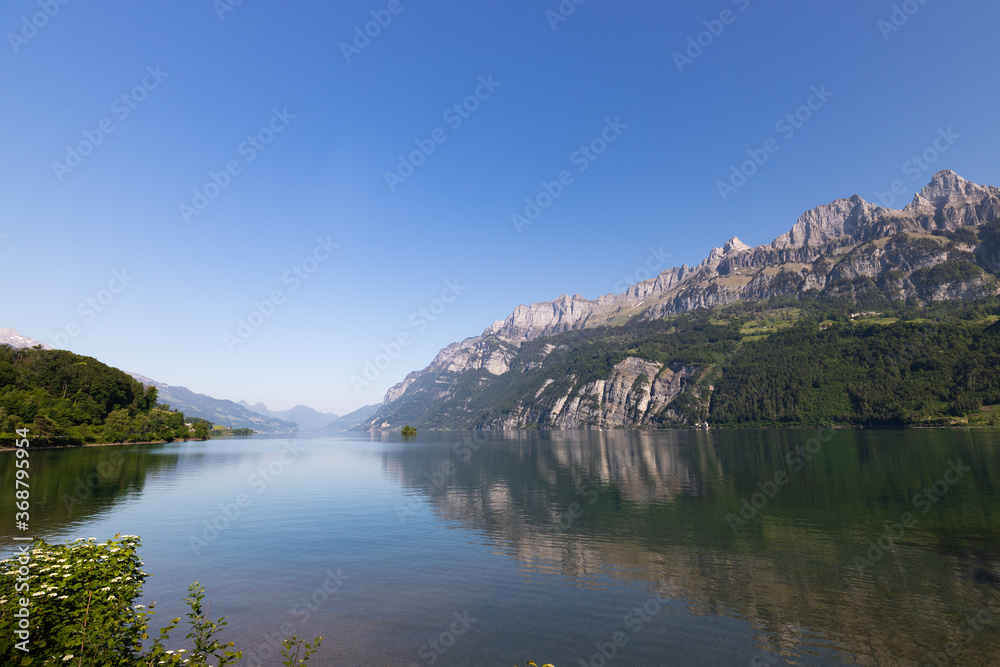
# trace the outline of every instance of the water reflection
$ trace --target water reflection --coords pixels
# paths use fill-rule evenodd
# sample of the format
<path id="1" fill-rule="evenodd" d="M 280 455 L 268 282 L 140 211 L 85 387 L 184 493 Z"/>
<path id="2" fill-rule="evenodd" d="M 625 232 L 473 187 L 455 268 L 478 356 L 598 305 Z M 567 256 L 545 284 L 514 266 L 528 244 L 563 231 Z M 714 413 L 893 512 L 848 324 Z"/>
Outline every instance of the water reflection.
<path id="1" fill-rule="evenodd" d="M 167 449 L 158 445 L 135 445 L 31 450 L 29 459 L 32 536 L 44 538 L 64 531 L 67 527 L 87 523 L 110 513 L 130 499 L 140 497 L 150 476 L 173 470 L 178 464 L 181 456 L 177 449 Z M 14 480 L 17 462 L 13 452 L 0 452 L 0 479 Z M 2 493 L 0 497 L 0 516 L 14 517 L 14 493 Z M 0 539 L 0 550 L 6 550 L 13 545 L 12 535 L 3 535 Z"/>
<path id="2" fill-rule="evenodd" d="M 844 660 L 864 664 L 925 664 L 936 656 L 966 664 L 1000 664 L 1000 469 L 996 431 L 837 431 L 831 437 L 805 430 L 736 432 L 622 432 L 477 434 L 426 434 L 409 446 L 385 445 L 383 471 L 431 505 L 441 520 L 475 533 L 516 562 L 524 575 L 558 573 L 575 586 L 593 587 L 610 578 L 640 586 L 654 586 L 673 599 L 686 600 L 697 614 L 744 618 L 758 629 L 760 649 L 794 662 L 834 646 Z"/>

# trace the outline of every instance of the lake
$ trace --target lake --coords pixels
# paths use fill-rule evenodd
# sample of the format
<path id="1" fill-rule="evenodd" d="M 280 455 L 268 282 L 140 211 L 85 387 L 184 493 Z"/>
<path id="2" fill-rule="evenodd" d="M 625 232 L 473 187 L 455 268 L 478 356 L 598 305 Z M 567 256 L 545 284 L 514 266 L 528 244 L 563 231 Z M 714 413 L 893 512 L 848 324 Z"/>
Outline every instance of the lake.
<path id="1" fill-rule="evenodd" d="M 1000 665 L 1000 431 L 927 430 L 839 431 L 807 430 L 742 431 L 422 433 L 404 442 L 398 434 L 267 437 L 156 445 L 32 451 L 32 519 L 36 536 L 49 540 L 139 534 L 148 579 L 143 602 L 156 601 L 160 620 L 184 615 L 186 589 L 195 579 L 208 587 L 212 617 L 229 616 L 225 636 L 245 651 L 244 665 L 278 665 L 275 647 L 284 634 L 326 638 L 312 665 L 523 665 L 528 658 L 562 667 L 621 665 Z M 0 454 L 4 481 L 13 479 L 13 454 Z M 13 517 L 12 492 L 0 496 L 3 517 Z M 13 553 L 9 532 L 0 539 L 2 556 Z"/>

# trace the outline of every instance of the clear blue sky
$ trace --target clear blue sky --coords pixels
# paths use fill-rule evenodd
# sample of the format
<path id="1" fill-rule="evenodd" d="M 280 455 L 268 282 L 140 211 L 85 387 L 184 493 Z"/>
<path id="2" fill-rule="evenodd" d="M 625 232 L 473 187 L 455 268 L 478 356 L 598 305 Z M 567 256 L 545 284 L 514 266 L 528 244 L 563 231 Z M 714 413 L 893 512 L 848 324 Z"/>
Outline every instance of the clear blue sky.
<path id="1" fill-rule="evenodd" d="M 755 246 L 784 233 L 805 209 L 856 193 L 876 201 L 876 192 L 904 183 L 903 206 L 939 169 L 949 168 L 975 182 L 1000 184 L 1000 4 L 986 1 L 904 3 L 893 24 L 893 2 L 586 2 L 558 21 L 559 2 L 455 2 L 425 0 L 272 3 L 246 0 L 87 3 L 10 0 L 0 8 L 0 254 L 7 286 L 0 324 L 116 366 L 226 399 L 264 401 L 275 410 L 299 403 L 341 413 L 380 399 L 407 372 L 424 367 L 445 344 L 479 333 L 520 305 L 569 293 L 591 298 L 620 289 L 646 263 L 662 262 L 649 248 L 672 255 L 665 263 L 698 263 L 713 248 L 734 235 Z M 779 149 L 724 201 L 717 184 L 769 140 Z M 407 343 L 371 383 L 356 389 L 350 380 L 402 333 Z M 520 234 L 510 218 L 543 192 L 542 180 L 559 195 Z M 239 318 L 247 318 L 276 289 L 281 301 L 234 344 Z M 933 164 L 906 164 L 934 144 L 940 129 L 953 134 Z M 399 172 L 399 156 L 419 149 L 431 154 Z M 799 127 L 775 124 L 812 101 Z M 451 303 L 436 302 L 448 280 L 462 287 Z M 676 59 L 695 40 L 690 62 Z"/>

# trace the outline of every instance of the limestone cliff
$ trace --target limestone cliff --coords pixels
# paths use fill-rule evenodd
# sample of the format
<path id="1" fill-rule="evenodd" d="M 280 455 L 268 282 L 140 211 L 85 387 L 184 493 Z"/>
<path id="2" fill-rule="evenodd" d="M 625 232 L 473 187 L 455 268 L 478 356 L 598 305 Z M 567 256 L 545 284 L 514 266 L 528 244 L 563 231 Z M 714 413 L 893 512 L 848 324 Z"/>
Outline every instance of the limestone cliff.
<path id="1" fill-rule="evenodd" d="M 589 299 L 565 295 L 548 302 L 518 306 L 506 319 L 495 322 L 480 335 L 445 347 L 426 369 L 414 372 L 387 392 L 382 407 L 367 426 L 371 428 L 397 428 L 404 417 L 416 421 L 434 410 L 459 411 L 467 409 L 470 381 L 478 388 L 544 364 L 555 346 L 547 346 L 517 368 L 511 367 L 524 344 L 549 336 L 635 320 L 654 320 L 698 309 L 722 307 L 738 301 L 812 292 L 853 297 L 859 289 L 874 284 L 891 299 L 929 301 L 977 297 L 1000 292 L 993 273 L 1000 265 L 1000 243 L 958 246 L 939 235 L 968 227 L 975 228 L 1000 217 L 1000 188 L 974 184 L 947 170 L 937 173 L 902 211 L 870 204 L 856 195 L 804 212 L 788 232 L 766 245 L 751 247 L 734 237 L 714 250 L 697 266 L 671 268 L 620 293 Z M 691 422 L 691 418 L 666 409 L 699 370 L 692 367 L 668 367 L 632 356 L 613 367 L 609 377 L 580 383 L 573 378 L 553 378 L 533 396 L 522 396 L 501 415 L 480 419 L 470 416 L 467 424 L 482 428 L 516 428 L 535 425 L 556 428 L 645 426 L 666 421 Z"/>

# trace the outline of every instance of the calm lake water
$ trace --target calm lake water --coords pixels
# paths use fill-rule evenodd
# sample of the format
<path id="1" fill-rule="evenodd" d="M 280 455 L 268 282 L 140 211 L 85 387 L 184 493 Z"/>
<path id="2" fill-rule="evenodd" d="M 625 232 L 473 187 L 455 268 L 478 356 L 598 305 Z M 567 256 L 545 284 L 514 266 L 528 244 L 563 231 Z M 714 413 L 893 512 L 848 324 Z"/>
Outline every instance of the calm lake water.
<path id="1" fill-rule="evenodd" d="M 182 616 L 187 586 L 197 579 L 211 594 L 211 616 L 229 616 L 226 636 L 246 652 L 244 664 L 279 664 L 273 647 L 282 634 L 327 638 L 313 665 L 523 665 L 528 658 L 562 667 L 617 665 L 999 665 L 1000 656 L 1000 431 L 723 431 L 421 434 L 406 442 L 393 435 L 243 439 L 190 443 L 32 452 L 33 522 L 37 535 L 51 541 L 93 536 L 102 541 L 117 533 L 142 535 L 147 580 L 144 603 L 156 600 L 160 619 Z M 1 454 L 2 480 L 13 480 L 13 455 Z M 13 519 L 12 493 L 1 494 L 0 511 Z M 6 530 L 0 552 L 9 556 L 12 543 Z"/>

